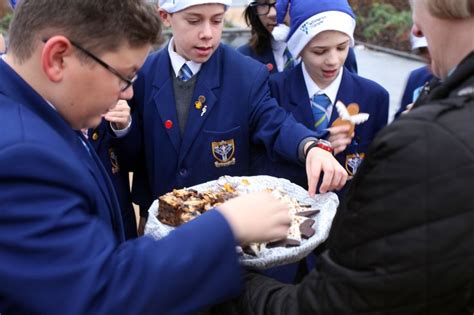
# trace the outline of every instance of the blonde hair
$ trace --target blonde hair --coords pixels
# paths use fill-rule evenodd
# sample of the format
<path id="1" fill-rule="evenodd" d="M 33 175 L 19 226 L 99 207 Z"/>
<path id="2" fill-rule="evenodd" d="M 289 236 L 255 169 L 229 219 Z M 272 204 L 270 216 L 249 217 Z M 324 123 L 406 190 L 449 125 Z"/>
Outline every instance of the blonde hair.
<path id="1" fill-rule="evenodd" d="M 431 15 L 441 19 L 448 19 L 452 20 L 469 18 L 474 16 L 474 0 L 423 0 Z"/>

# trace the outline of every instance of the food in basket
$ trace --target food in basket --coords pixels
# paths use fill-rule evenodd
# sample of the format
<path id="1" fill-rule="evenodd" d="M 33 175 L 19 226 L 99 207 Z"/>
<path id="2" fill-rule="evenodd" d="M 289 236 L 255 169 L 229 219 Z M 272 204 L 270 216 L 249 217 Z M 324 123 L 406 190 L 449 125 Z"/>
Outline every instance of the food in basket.
<path id="1" fill-rule="evenodd" d="M 199 192 L 192 189 L 178 189 L 159 197 L 158 220 L 163 223 L 171 226 L 176 227 L 193 219 L 210 209 L 219 205 L 227 200 L 236 197 L 240 193 L 246 193 L 239 190 L 238 185 L 246 187 L 250 187 L 250 182 L 244 179 L 237 185 L 236 185 L 224 179 L 218 182 L 214 190 L 207 190 Z M 276 247 L 290 247 L 299 246 L 303 239 L 307 239 L 314 235 L 315 231 L 312 227 L 315 222 L 311 217 L 317 214 L 320 210 L 309 209 L 309 206 L 301 205 L 297 200 L 278 188 L 263 188 L 274 196 L 289 206 L 289 212 L 292 218 L 292 222 L 288 233 L 287 238 L 270 243 L 251 243 L 243 249 L 245 253 L 256 256 L 267 247 L 271 248 Z"/>
<path id="2" fill-rule="evenodd" d="M 315 220 L 308 217 L 315 215 L 321 211 L 319 210 L 300 211 L 303 207 L 295 200 L 291 198 L 285 200 L 285 202 L 290 202 L 290 213 L 292 217 L 292 222 L 288 233 L 287 238 L 268 243 L 252 243 L 243 249 L 244 252 L 250 255 L 259 256 L 261 251 L 268 247 L 268 248 L 281 247 L 291 247 L 300 246 L 302 239 L 308 239 L 315 234 L 316 231 L 312 227 L 315 222 Z"/>
<path id="3" fill-rule="evenodd" d="M 158 220 L 165 224 L 173 226 L 178 226 L 191 220 L 210 209 L 219 205 L 225 201 L 237 196 L 237 192 L 221 191 L 216 192 L 210 191 L 199 192 L 191 189 L 178 189 L 159 197 L 159 203 Z"/>

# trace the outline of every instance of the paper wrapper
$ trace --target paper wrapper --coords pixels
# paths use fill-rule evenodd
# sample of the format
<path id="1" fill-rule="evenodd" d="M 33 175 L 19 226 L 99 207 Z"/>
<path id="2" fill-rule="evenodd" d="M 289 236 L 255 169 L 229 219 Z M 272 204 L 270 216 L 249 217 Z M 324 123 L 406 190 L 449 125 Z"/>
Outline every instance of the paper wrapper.
<path id="1" fill-rule="evenodd" d="M 246 193 L 260 191 L 270 188 L 282 190 L 297 200 L 304 205 L 311 205 L 311 209 L 319 209 L 320 213 L 310 217 L 316 221 L 312 226 L 315 230 L 315 234 L 307 240 L 303 239 L 300 246 L 292 247 L 285 247 L 265 248 L 258 257 L 248 255 L 242 252 L 240 248 L 238 250 L 241 255 L 240 260 L 242 265 L 252 269 L 264 269 L 296 262 L 305 257 L 319 245 L 328 237 L 333 218 L 334 218 L 339 201 L 337 195 L 333 193 L 328 193 L 316 195 L 314 199 L 309 197 L 307 191 L 301 187 L 285 179 L 277 178 L 269 176 L 259 176 L 235 177 L 223 176 L 217 180 L 208 182 L 191 187 L 190 188 L 200 191 L 218 189 L 226 183 L 230 183 L 240 193 Z M 176 228 L 160 222 L 157 218 L 158 208 L 158 200 L 154 201 L 149 210 L 149 215 L 144 234 L 160 240 Z"/>

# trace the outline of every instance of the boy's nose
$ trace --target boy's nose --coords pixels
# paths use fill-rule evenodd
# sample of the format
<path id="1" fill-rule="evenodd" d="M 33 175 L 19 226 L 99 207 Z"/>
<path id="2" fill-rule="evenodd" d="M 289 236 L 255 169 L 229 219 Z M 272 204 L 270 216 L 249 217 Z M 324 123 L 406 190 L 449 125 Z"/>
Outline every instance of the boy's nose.
<path id="1" fill-rule="evenodd" d="M 210 23 L 204 23 L 200 33 L 200 38 L 203 39 L 211 39 L 212 37 L 212 27 Z"/>
<path id="2" fill-rule="evenodd" d="M 327 65 L 333 65 L 337 63 L 338 61 L 338 54 L 333 51 L 330 51 L 327 55 L 325 61 Z"/>

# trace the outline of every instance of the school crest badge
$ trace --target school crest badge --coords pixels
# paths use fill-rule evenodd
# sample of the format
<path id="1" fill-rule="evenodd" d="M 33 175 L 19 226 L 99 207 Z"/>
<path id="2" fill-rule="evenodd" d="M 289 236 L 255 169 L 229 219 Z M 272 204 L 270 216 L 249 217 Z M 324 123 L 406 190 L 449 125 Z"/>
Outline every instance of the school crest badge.
<path id="1" fill-rule="evenodd" d="M 235 153 L 235 147 L 234 138 L 229 140 L 224 140 L 211 143 L 212 153 L 215 160 L 214 164 L 217 168 L 230 166 L 236 164 Z"/>
<path id="2" fill-rule="evenodd" d="M 110 163 L 111 161 L 112 174 L 115 174 L 119 172 L 120 170 L 120 169 L 117 156 L 113 148 L 111 148 L 109 149 Z"/>
<path id="3" fill-rule="evenodd" d="M 366 154 L 362 153 L 356 153 L 354 154 L 350 154 L 346 155 L 345 168 L 349 175 L 349 176 L 353 177 L 356 173 Z"/>

